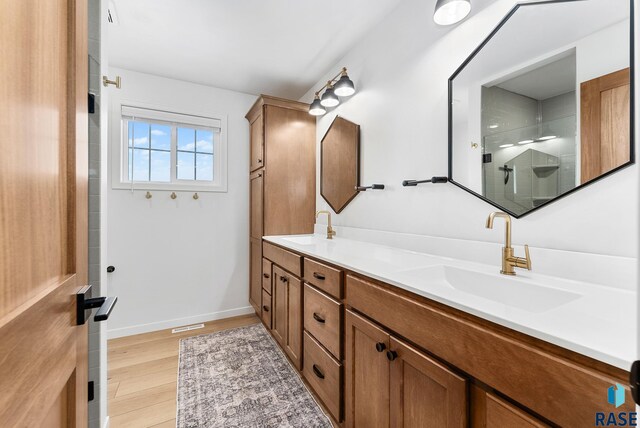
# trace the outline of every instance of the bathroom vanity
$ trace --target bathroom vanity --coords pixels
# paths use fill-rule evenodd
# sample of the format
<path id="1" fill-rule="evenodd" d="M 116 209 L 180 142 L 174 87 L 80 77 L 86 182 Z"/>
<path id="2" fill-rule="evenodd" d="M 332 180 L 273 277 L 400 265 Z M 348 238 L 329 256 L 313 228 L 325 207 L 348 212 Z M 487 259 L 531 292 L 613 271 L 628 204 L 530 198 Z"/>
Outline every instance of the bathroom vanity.
<path id="1" fill-rule="evenodd" d="M 607 402 L 607 389 L 617 383 L 627 385 L 634 344 L 618 338 L 629 336 L 615 329 L 616 323 L 632 325 L 634 313 L 606 317 L 624 301 L 634 298 L 630 292 L 528 273 L 510 279 L 498 273 L 498 267 L 341 238 L 329 240 L 320 235 L 264 237 L 263 244 L 264 290 L 261 317 L 277 341 L 336 422 L 345 427 L 428 426 L 451 427 L 504 427 L 593 426 L 596 412 L 633 411 L 631 400 L 615 410 Z"/>

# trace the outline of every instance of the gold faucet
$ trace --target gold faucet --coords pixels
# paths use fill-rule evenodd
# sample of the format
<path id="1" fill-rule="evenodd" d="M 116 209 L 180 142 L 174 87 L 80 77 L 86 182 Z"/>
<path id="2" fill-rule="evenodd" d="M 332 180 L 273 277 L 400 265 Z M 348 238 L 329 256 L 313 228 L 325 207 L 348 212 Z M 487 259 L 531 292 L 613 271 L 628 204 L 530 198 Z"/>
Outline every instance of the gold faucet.
<path id="1" fill-rule="evenodd" d="M 318 218 L 320 214 L 327 214 L 328 216 L 327 237 L 327 239 L 333 239 L 333 238 L 336 234 L 332 227 L 331 218 L 331 214 L 329 211 L 323 210 L 324 211 L 320 211 L 316 212 L 316 219 Z"/>
<path id="2" fill-rule="evenodd" d="M 500 273 L 506 275 L 516 275 L 514 268 L 525 268 L 531 271 L 531 262 L 528 245 L 524 245 L 526 257 L 524 258 L 514 256 L 514 250 L 511 246 L 511 217 L 507 214 L 503 212 L 492 212 L 487 219 L 486 224 L 486 228 L 491 229 L 493 228 L 493 222 L 495 217 L 500 217 L 505 219 L 506 230 L 505 247 L 503 247 L 502 262 L 502 268 Z"/>

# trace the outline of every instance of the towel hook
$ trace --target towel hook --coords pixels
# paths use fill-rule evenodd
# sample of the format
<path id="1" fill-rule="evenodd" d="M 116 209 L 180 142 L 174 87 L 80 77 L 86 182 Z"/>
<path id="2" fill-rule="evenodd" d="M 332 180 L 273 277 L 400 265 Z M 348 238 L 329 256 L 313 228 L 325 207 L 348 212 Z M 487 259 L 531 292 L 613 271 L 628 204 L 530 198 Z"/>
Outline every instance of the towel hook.
<path id="1" fill-rule="evenodd" d="M 197 192 L 195 194 L 194 192 L 193 198 L 194 200 L 198 200 L 199 198 L 199 196 Z"/>
<path id="2" fill-rule="evenodd" d="M 170 196 L 172 198 L 170 199 L 175 199 L 177 198 L 177 194 L 174 192 L 172 192 Z"/>
<path id="3" fill-rule="evenodd" d="M 152 196 L 151 192 L 147 191 L 145 197 L 147 199 L 151 199 L 152 197 Z"/>

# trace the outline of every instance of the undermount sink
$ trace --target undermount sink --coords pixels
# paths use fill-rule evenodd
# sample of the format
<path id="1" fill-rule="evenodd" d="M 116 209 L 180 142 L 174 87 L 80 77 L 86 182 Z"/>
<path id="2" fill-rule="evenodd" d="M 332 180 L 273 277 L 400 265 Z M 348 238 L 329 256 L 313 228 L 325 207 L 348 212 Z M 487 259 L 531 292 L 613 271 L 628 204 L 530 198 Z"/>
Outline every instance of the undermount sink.
<path id="1" fill-rule="evenodd" d="M 301 235 L 303 236 L 298 236 L 284 237 L 281 239 L 295 244 L 302 245 L 313 245 L 317 244 L 318 241 L 316 236 L 314 235 Z"/>
<path id="2" fill-rule="evenodd" d="M 445 265 L 439 265 L 430 267 L 402 272 L 405 275 L 418 276 L 423 280 L 429 283 L 451 288 L 458 291 L 509 306 L 516 307 L 526 311 L 538 313 L 549 311 L 580 298 L 581 294 L 544 285 L 528 279 L 523 279 L 516 277 L 507 277 L 499 274 L 493 275 Z"/>

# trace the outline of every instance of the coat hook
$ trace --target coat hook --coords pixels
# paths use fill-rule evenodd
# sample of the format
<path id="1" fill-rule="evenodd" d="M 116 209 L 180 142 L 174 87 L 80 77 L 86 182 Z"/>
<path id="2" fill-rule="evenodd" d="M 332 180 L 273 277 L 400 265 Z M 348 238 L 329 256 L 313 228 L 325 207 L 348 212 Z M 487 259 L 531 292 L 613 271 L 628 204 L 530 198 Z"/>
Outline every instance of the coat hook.
<path id="1" fill-rule="evenodd" d="M 177 198 L 177 194 L 174 192 L 172 192 L 170 196 L 172 198 L 170 199 L 175 199 Z"/>
<path id="2" fill-rule="evenodd" d="M 148 191 L 147 190 L 145 197 L 146 199 L 150 199 L 152 198 L 152 194 Z"/>
<path id="3" fill-rule="evenodd" d="M 117 89 L 120 89 L 121 87 L 121 77 L 117 75 L 115 80 L 110 80 L 107 76 L 103 76 L 103 85 L 106 87 L 110 85 L 114 85 Z"/>
<path id="4" fill-rule="evenodd" d="M 198 200 L 199 198 L 199 196 L 197 192 L 195 194 L 194 192 L 193 198 L 194 200 Z"/>

